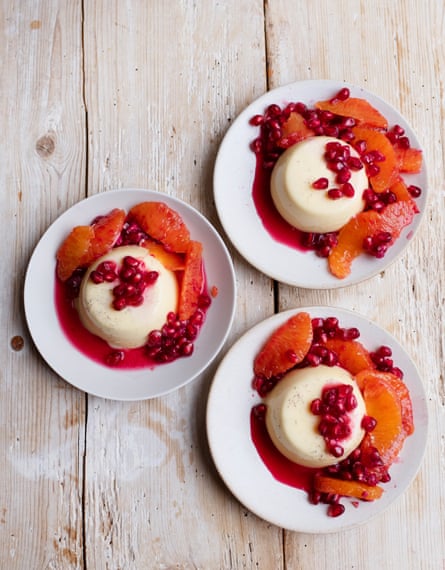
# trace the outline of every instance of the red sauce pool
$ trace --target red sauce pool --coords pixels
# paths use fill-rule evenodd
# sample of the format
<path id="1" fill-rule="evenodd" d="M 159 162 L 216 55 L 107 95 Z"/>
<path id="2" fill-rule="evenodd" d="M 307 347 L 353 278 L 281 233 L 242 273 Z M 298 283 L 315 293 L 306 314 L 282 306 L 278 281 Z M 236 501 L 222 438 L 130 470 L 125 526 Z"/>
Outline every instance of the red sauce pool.
<path id="1" fill-rule="evenodd" d="M 300 489 L 309 493 L 312 488 L 312 481 L 315 474 L 318 470 L 314 468 L 305 467 L 294 463 L 281 454 L 274 445 L 269 435 L 263 418 L 259 418 L 257 414 L 252 409 L 250 417 L 251 437 L 259 455 L 264 463 L 275 479 L 284 484 Z"/>
<path id="2" fill-rule="evenodd" d="M 93 360 L 105 366 L 106 357 L 113 351 L 107 343 L 84 328 L 81 322 L 72 300 L 68 299 L 66 295 L 64 286 L 57 277 L 55 280 L 55 300 L 56 308 L 60 323 L 63 330 L 70 342 L 81 352 Z M 148 359 L 144 352 L 144 347 L 135 349 L 125 350 L 125 358 L 116 367 L 130 369 L 146 367 L 153 367 L 158 364 Z"/>
<path id="3" fill-rule="evenodd" d="M 252 197 L 258 215 L 267 231 L 276 241 L 293 248 L 302 251 L 309 251 L 309 248 L 305 247 L 302 242 L 303 233 L 292 226 L 283 219 L 277 210 L 272 199 L 270 189 L 270 183 L 271 171 L 267 170 L 263 168 L 261 155 L 257 154 L 254 180 L 252 190 Z"/>

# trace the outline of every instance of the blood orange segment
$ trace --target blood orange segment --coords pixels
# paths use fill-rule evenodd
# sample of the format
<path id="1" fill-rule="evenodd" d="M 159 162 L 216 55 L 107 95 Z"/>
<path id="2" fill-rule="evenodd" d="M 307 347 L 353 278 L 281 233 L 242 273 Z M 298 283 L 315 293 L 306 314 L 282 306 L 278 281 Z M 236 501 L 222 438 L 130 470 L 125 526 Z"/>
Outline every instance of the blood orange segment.
<path id="1" fill-rule="evenodd" d="M 185 258 L 184 254 L 180 254 L 167 251 L 161 243 L 151 240 L 144 240 L 141 245 L 149 250 L 150 254 L 157 258 L 164 266 L 167 269 L 171 271 L 180 271 L 184 270 L 185 266 Z"/>
<path id="2" fill-rule="evenodd" d="M 374 107 L 369 102 L 364 99 L 360 98 L 349 97 L 348 99 L 331 101 L 331 100 L 316 102 L 315 107 L 321 110 L 328 111 L 344 117 L 350 117 L 355 119 L 358 124 L 367 125 L 378 128 L 386 129 L 388 125 L 387 119 Z"/>
<path id="3" fill-rule="evenodd" d="M 176 253 L 185 253 L 188 247 L 190 240 L 190 234 L 187 227 L 178 213 L 163 202 L 142 202 L 131 208 L 128 215 L 128 219 L 133 220 L 152 238 L 164 244 L 167 248 Z"/>
<path id="4" fill-rule="evenodd" d="M 362 391 L 370 379 L 381 380 L 390 385 L 396 392 L 400 402 L 402 418 L 402 425 L 404 433 L 408 436 L 414 432 L 414 424 L 412 403 L 409 391 L 404 381 L 393 373 L 381 371 L 371 368 L 360 371 L 360 372 L 355 375 L 356 382 Z"/>
<path id="5" fill-rule="evenodd" d="M 94 259 L 99 258 L 110 250 L 114 245 L 122 230 L 126 217 L 126 213 L 122 209 L 115 208 L 105 215 L 100 217 L 97 221 L 93 223 L 94 237 L 91 243 L 92 252 Z"/>
<path id="6" fill-rule="evenodd" d="M 91 248 L 91 243 L 94 237 L 94 229 L 90 226 L 76 226 L 71 231 L 59 248 L 56 255 L 57 263 L 57 275 L 62 281 L 66 281 L 78 267 L 84 267 L 93 260 Z"/>
<path id="7" fill-rule="evenodd" d="M 379 214 L 373 210 L 360 213 L 349 221 L 339 232 L 337 244 L 332 248 L 328 258 L 328 264 L 330 272 L 335 276 L 341 279 L 346 277 L 350 274 L 351 270 L 352 261 L 364 251 L 363 246 L 363 241 L 367 236 L 372 235 L 379 229 Z"/>
<path id="8" fill-rule="evenodd" d="M 383 490 L 380 486 L 372 486 L 361 482 L 344 480 L 322 475 L 317 475 L 314 479 L 314 486 L 315 490 L 321 493 L 336 494 L 347 497 L 352 497 L 368 501 L 379 499 L 382 496 Z"/>
<path id="9" fill-rule="evenodd" d="M 395 152 L 397 160 L 398 166 L 400 172 L 409 173 L 419 173 L 421 169 L 422 165 L 422 152 L 420 149 L 412 148 L 407 148 L 395 147 Z"/>
<path id="10" fill-rule="evenodd" d="M 370 375 L 366 378 L 362 391 L 366 407 L 367 415 L 371 416 L 377 420 L 377 424 L 373 431 L 368 434 L 371 445 L 377 448 L 385 465 L 388 466 L 395 460 L 401 450 L 406 437 L 403 425 L 402 410 L 400 398 L 396 390 L 391 383 L 385 379 L 375 375 Z"/>
<path id="11" fill-rule="evenodd" d="M 324 344 L 330 350 L 336 353 L 338 358 L 339 364 L 353 375 L 358 373 L 363 370 L 372 368 L 374 365 L 368 350 L 358 341 L 354 340 L 343 340 L 334 338 L 332 339 L 327 339 Z"/>
<path id="12" fill-rule="evenodd" d="M 379 167 L 378 173 L 370 175 L 368 174 L 370 183 L 375 192 L 381 192 L 387 189 L 398 178 L 398 162 L 394 148 L 389 140 L 384 133 L 368 127 L 359 126 L 351 128 L 355 138 L 353 142 L 361 141 L 365 141 L 366 145 L 366 153 L 377 151 L 385 157 L 384 161 L 373 163 Z"/>
<path id="13" fill-rule="evenodd" d="M 254 364 L 254 372 L 256 376 L 260 376 L 268 379 L 282 374 L 303 360 L 308 352 L 312 342 L 313 336 L 313 332 L 310 314 L 301 311 L 293 316 L 277 329 L 272 334 L 268 339 L 255 359 Z"/>
<path id="14" fill-rule="evenodd" d="M 311 136 L 314 136 L 314 132 L 306 125 L 306 122 L 303 116 L 296 112 L 292 112 L 283 124 L 281 129 L 282 135 L 278 142 L 278 147 L 287 148 Z"/>
<path id="15" fill-rule="evenodd" d="M 333 275 L 339 278 L 345 278 L 350 274 L 352 261 L 359 255 L 364 252 L 363 241 L 365 237 L 372 236 L 377 232 L 387 232 L 391 234 L 392 238 L 391 243 L 399 236 L 404 227 L 408 226 L 412 222 L 414 215 L 419 211 L 413 199 L 409 201 L 396 202 L 386 206 L 381 214 L 371 210 L 360 213 L 349 221 L 339 232 L 337 244 L 332 249 L 328 258 L 328 263 L 329 269 Z"/>
<path id="16" fill-rule="evenodd" d="M 394 240 L 399 237 L 402 230 L 411 223 L 415 215 L 419 210 L 413 199 L 409 201 L 397 202 L 387 205 L 381 214 L 380 214 L 378 230 L 391 233 Z"/>
<path id="17" fill-rule="evenodd" d="M 204 284 L 204 276 L 202 258 L 202 254 L 203 248 L 201 243 L 197 241 L 191 240 L 186 251 L 185 262 L 185 267 L 180 290 L 178 314 L 181 320 L 189 319 L 194 313 L 198 307 L 199 297 L 202 292 Z"/>

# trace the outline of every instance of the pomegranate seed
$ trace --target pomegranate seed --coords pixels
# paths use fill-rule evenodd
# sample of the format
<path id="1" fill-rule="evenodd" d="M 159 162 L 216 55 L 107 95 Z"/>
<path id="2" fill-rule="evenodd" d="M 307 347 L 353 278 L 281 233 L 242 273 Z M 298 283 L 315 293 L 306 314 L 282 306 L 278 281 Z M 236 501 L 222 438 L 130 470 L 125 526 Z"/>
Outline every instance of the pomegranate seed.
<path id="1" fill-rule="evenodd" d="M 311 504 L 316 505 L 320 503 L 321 501 L 322 495 L 320 492 L 313 490 L 309 493 L 309 502 L 310 500 Z"/>
<path id="2" fill-rule="evenodd" d="M 413 198 L 417 198 L 421 195 L 422 191 L 420 187 L 413 185 L 409 185 L 408 188 L 408 190 L 410 194 Z"/>
<path id="3" fill-rule="evenodd" d="M 181 350 L 181 355 L 186 356 L 191 356 L 194 350 L 194 346 L 193 343 L 189 342 L 187 342 L 183 344 Z"/>
<path id="4" fill-rule="evenodd" d="M 260 154 L 262 152 L 263 148 L 263 143 L 261 138 L 256 138 L 258 139 L 253 140 L 250 145 L 251 150 L 256 154 Z"/>
<path id="5" fill-rule="evenodd" d="M 363 169 L 363 163 L 358 157 L 352 156 L 348 158 L 347 162 L 347 166 L 352 170 L 359 170 Z"/>
<path id="6" fill-rule="evenodd" d="M 323 190 L 328 188 L 328 183 L 329 185 L 328 179 L 324 177 L 321 177 L 313 182 L 312 185 L 312 186 L 314 189 Z"/>
<path id="7" fill-rule="evenodd" d="M 385 206 L 384 202 L 378 199 L 372 204 L 372 209 L 377 212 L 382 212 L 380 211 L 384 210 Z"/>
<path id="8" fill-rule="evenodd" d="M 145 282 L 149 285 L 155 283 L 159 276 L 159 273 L 156 271 L 150 271 L 145 274 Z"/>
<path id="9" fill-rule="evenodd" d="M 306 356 L 305 360 L 310 366 L 315 367 L 320 365 L 322 361 L 321 357 L 315 354 L 309 352 Z"/>
<path id="10" fill-rule="evenodd" d="M 125 256 L 123 259 L 123 264 L 128 266 L 129 267 L 135 268 L 139 267 L 140 263 L 141 262 L 137 259 L 131 256 Z"/>
<path id="11" fill-rule="evenodd" d="M 340 189 L 344 197 L 352 198 L 355 194 L 355 191 L 353 187 L 349 182 L 345 182 L 341 187 Z"/>
<path id="12" fill-rule="evenodd" d="M 369 177 L 372 177 L 377 175 L 380 171 L 380 167 L 377 165 L 373 163 L 372 163 L 368 165 L 368 167 L 367 172 Z"/>
<path id="13" fill-rule="evenodd" d="M 110 366 L 116 366 L 121 362 L 124 360 L 125 356 L 124 352 L 121 350 L 114 350 L 107 355 L 106 359 L 106 363 Z"/>
<path id="14" fill-rule="evenodd" d="M 265 115 L 268 118 L 277 117 L 281 114 L 281 110 L 279 106 L 276 104 L 272 104 L 267 107 Z"/>
<path id="15" fill-rule="evenodd" d="M 346 167 L 342 168 L 336 177 L 336 182 L 339 184 L 343 184 L 349 181 L 352 175 L 351 171 Z"/>
<path id="16" fill-rule="evenodd" d="M 162 339 L 162 335 L 161 331 L 157 330 L 154 330 L 149 333 L 147 342 L 147 346 L 152 347 L 157 347 L 161 346 Z"/>
<path id="17" fill-rule="evenodd" d="M 351 411 L 356 408 L 358 404 L 357 401 L 357 400 L 354 394 L 349 394 L 345 401 L 345 408 L 347 411 Z"/>
<path id="18" fill-rule="evenodd" d="M 344 87 L 338 92 L 336 96 L 340 101 L 344 101 L 348 99 L 350 96 L 350 91 L 348 88 Z"/>
<path id="19" fill-rule="evenodd" d="M 252 410 L 254 414 L 258 419 L 263 420 L 265 417 L 266 412 L 267 408 L 265 404 L 259 404 L 255 406 L 254 406 L 253 410 Z"/>
<path id="20" fill-rule="evenodd" d="M 406 149 L 410 148 L 410 142 L 408 137 L 404 136 L 403 136 L 398 139 L 398 144 L 401 148 Z"/>
<path id="21" fill-rule="evenodd" d="M 338 138 L 339 134 L 339 129 L 337 126 L 333 125 L 326 125 L 324 128 L 324 135 L 333 137 Z"/>
<path id="22" fill-rule="evenodd" d="M 329 452 L 335 457 L 337 457 L 337 458 L 342 456 L 344 452 L 344 448 L 340 445 L 338 443 L 332 442 L 331 442 L 328 448 Z"/>
<path id="23" fill-rule="evenodd" d="M 103 274 L 97 271 L 98 270 L 93 270 L 90 274 L 90 279 L 93 283 L 98 284 L 102 283 L 104 282 L 104 278 Z"/>
<path id="24" fill-rule="evenodd" d="M 392 131 L 397 137 L 403 136 L 405 133 L 405 132 L 404 128 L 397 124 L 393 126 Z"/>
<path id="25" fill-rule="evenodd" d="M 258 126 L 264 123 L 264 119 L 263 115 L 258 114 L 254 116 L 249 121 L 252 126 Z"/>
<path id="26" fill-rule="evenodd" d="M 124 309 L 127 305 L 127 301 L 124 296 L 113 300 L 113 308 L 116 310 L 120 311 Z"/>
<path id="27" fill-rule="evenodd" d="M 360 155 L 362 155 L 366 152 L 367 146 L 367 144 L 365 140 L 360 139 L 354 143 L 354 147 Z"/>
<path id="28" fill-rule="evenodd" d="M 337 517 L 343 514 L 345 510 L 345 506 L 339 503 L 337 504 L 333 504 L 329 505 L 327 512 L 328 516 L 333 517 Z"/>
<path id="29" fill-rule="evenodd" d="M 338 357 L 334 352 L 330 351 L 329 351 L 325 357 L 323 357 L 323 363 L 330 367 L 335 366 L 338 364 Z"/>
<path id="30" fill-rule="evenodd" d="M 324 328 L 329 331 L 335 331 L 337 330 L 339 326 L 339 322 L 337 318 L 335 317 L 327 317 L 324 321 Z"/>
<path id="31" fill-rule="evenodd" d="M 339 188 L 333 188 L 329 190 L 328 190 L 327 194 L 330 199 L 335 200 L 339 199 L 343 197 L 343 193 L 341 189 Z"/>
<path id="32" fill-rule="evenodd" d="M 355 126 L 356 124 L 356 122 L 354 118 L 350 117 L 344 117 L 341 123 L 341 127 L 344 129 L 349 129 Z"/>
<path id="33" fill-rule="evenodd" d="M 376 419 L 370 416 L 364 415 L 361 422 L 361 427 L 367 432 L 371 432 L 376 427 L 377 423 Z"/>
<path id="34" fill-rule="evenodd" d="M 311 402 L 310 409 L 313 415 L 320 415 L 321 411 L 321 400 L 318 398 Z"/>

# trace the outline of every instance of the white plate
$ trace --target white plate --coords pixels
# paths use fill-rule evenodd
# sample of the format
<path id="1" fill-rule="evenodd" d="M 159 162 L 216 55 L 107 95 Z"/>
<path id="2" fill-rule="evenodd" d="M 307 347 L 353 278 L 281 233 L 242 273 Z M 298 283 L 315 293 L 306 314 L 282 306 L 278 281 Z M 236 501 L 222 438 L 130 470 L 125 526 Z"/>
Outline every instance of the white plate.
<path id="1" fill-rule="evenodd" d="M 235 497 L 251 511 L 263 519 L 288 530 L 311 533 L 326 533 L 339 531 L 364 522 L 381 513 L 405 491 L 415 476 L 421 463 L 426 445 L 428 420 L 426 398 L 421 380 L 415 366 L 398 342 L 389 334 L 365 318 L 349 311 L 327 307 L 308 307 L 277 314 L 258 324 L 237 341 L 224 358 L 217 371 L 210 390 L 207 408 L 207 431 L 210 450 L 217 469 L 225 483 Z M 313 317 L 337 316 L 342 327 L 358 327 L 361 333 L 360 341 L 371 351 L 383 344 L 392 347 L 394 361 L 405 373 L 404 379 L 410 391 L 413 407 L 415 430 L 406 440 L 398 460 L 390 469 L 391 481 L 383 485 L 385 492 L 381 498 L 373 502 L 360 502 L 357 508 L 346 497 L 342 501 L 346 508 L 344 514 L 336 518 L 327 517 L 326 511 L 327 505 L 311 505 L 305 492 L 282 483 L 275 479 L 261 459 L 251 439 L 250 424 L 251 408 L 262 400 L 252 388 L 253 362 L 259 350 L 271 333 L 292 315 L 300 311 L 307 311 Z"/>
<path id="2" fill-rule="evenodd" d="M 159 192 L 137 189 L 123 189 L 98 194 L 76 204 L 59 217 L 49 228 L 40 240 L 31 257 L 26 276 L 24 290 L 25 313 L 31 335 L 42 357 L 62 378 L 83 391 L 102 397 L 118 400 L 138 400 L 156 397 L 176 389 L 191 381 L 203 371 L 217 355 L 226 339 L 234 318 L 236 287 L 232 262 L 226 247 L 218 234 L 208 221 L 195 209 L 181 201 Z M 161 200 L 177 211 L 189 228 L 192 238 L 202 242 L 204 247 L 203 256 L 209 286 L 218 286 L 218 293 L 207 313 L 206 320 L 196 341 L 193 355 L 152 369 L 148 368 L 133 370 L 125 369 L 119 370 L 100 365 L 87 357 L 74 347 L 63 332 L 58 319 L 54 299 L 56 251 L 70 230 L 77 225 L 89 224 L 98 215 L 106 213 L 115 207 L 127 210 L 141 201 Z"/>
<path id="3" fill-rule="evenodd" d="M 427 178 L 424 160 L 421 172 L 417 175 L 404 176 L 405 180 L 422 188 L 423 192 L 417 202 L 420 212 L 381 260 L 363 254 L 353 261 L 351 274 L 344 279 L 339 279 L 330 274 L 326 260 L 317 256 L 311 251 L 303 252 L 276 241 L 264 227 L 256 211 L 252 196 L 256 159 L 249 145 L 259 134 L 259 128 L 249 125 L 250 118 L 257 114 L 263 114 L 267 106 L 273 103 L 283 106 L 289 102 L 301 101 L 312 107 L 317 100 L 329 99 L 345 86 L 349 88 L 352 96 L 365 98 L 386 117 L 390 125 L 399 124 L 405 129 L 413 147 L 420 148 L 419 141 L 409 124 L 394 108 L 380 98 L 364 89 L 346 83 L 327 80 L 309 80 L 291 84 L 269 91 L 251 104 L 237 117 L 227 132 L 220 146 L 214 167 L 214 193 L 216 206 L 222 225 L 234 245 L 247 261 L 270 277 L 284 283 L 305 288 L 328 289 L 342 287 L 360 282 L 380 272 L 397 258 L 405 249 L 418 227 L 425 209 L 427 190 Z"/>

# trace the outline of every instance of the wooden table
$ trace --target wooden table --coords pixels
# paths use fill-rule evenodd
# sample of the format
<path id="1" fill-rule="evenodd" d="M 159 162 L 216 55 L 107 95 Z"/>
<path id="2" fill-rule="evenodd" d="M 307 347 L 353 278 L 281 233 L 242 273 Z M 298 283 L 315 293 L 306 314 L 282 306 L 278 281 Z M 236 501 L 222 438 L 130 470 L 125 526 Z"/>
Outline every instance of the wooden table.
<path id="1" fill-rule="evenodd" d="M 3 0 L 1 7 L 1 236 L 3 267 L 1 274 L 1 378 L 0 568 L 9 569 L 283 569 L 445 569 L 445 496 L 444 277 L 443 273 L 444 209 L 444 7 L 440 0 L 403 0 L 364 2 L 356 0 L 299 0 L 147 1 Z M 210 457 L 205 432 L 205 408 L 209 385 L 220 358 L 241 334 L 275 311 L 318 304 L 348 308 L 365 315 L 396 336 L 416 362 L 424 381 L 430 416 L 429 440 L 421 470 L 405 495 L 382 515 L 363 526 L 343 533 L 316 536 L 283 531 L 248 512 L 228 491 L 217 474 Z M 236 319 L 227 344 L 215 363 L 198 380 L 178 391 L 151 401 L 123 403 L 85 395 L 54 374 L 35 350 L 25 323 L 22 298 L 24 275 L 31 252 L 48 226 L 66 209 L 87 196 L 121 187 L 149 188 L 178 197 L 200 210 L 221 232 L 233 254 L 238 286 Z M 219 223 L 212 196 L 212 173 L 218 145 L 237 114 L 265 90 L 298 80 L 322 78 L 346 80 L 376 93 L 398 109 L 414 127 L 424 149 L 431 195 L 421 228 L 405 254 L 383 273 L 359 285 L 330 291 L 302 289 L 276 284 L 248 264 L 230 245 Z"/>

